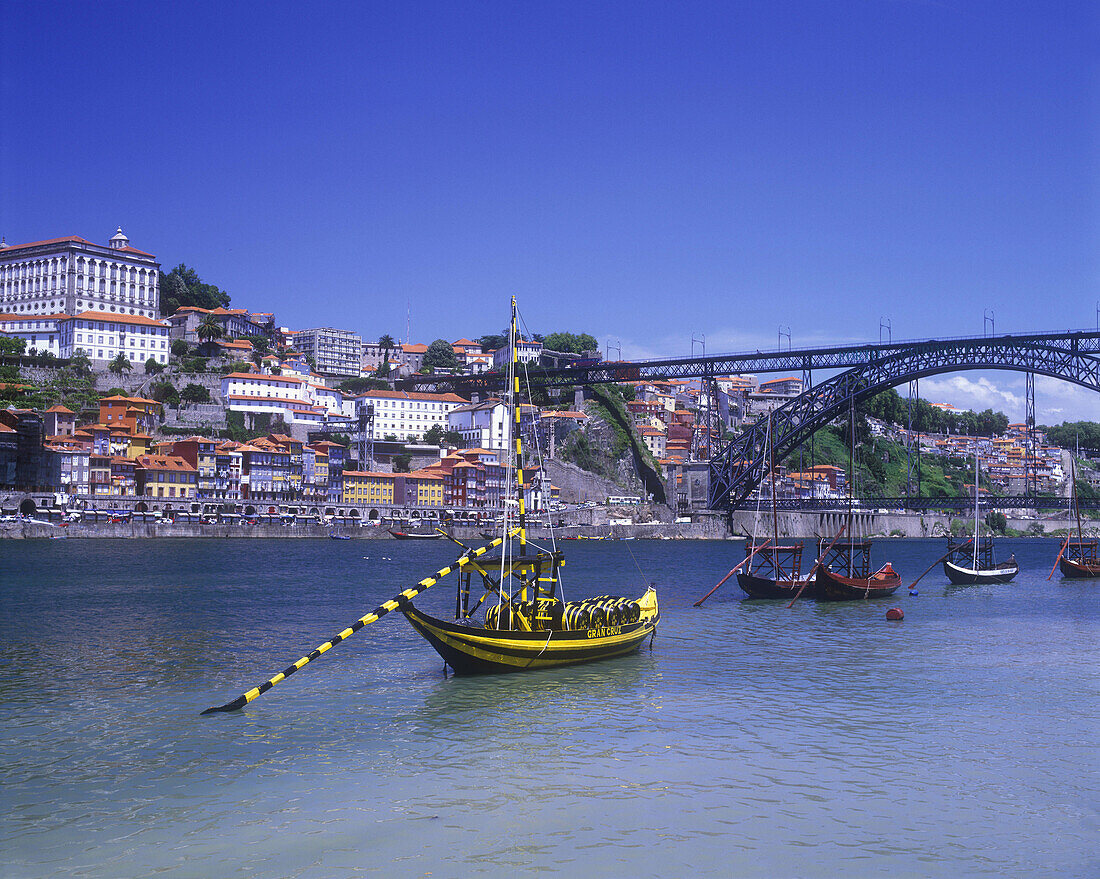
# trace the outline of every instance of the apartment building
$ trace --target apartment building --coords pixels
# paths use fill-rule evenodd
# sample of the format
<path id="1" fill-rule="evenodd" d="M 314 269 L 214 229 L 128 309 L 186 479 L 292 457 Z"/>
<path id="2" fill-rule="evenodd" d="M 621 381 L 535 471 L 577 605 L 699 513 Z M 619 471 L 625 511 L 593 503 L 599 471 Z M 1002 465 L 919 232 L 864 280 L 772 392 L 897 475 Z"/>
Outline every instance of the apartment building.
<path id="1" fill-rule="evenodd" d="M 351 331 L 327 327 L 298 330 L 294 332 L 294 350 L 304 357 L 311 358 L 318 373 L 324 375 L 356 377 L 361 374 L 361 366 L 363 343 L 360 335 Z"/>
<path id="2" fill-rule="evenodd" d="M 355 398 L 356 417 L 365 412 L 367 406 L 374 406 L 374 432 L 376 439 L 393 435 L 400 441 L 420 439 L 427 430 L 437 425 L 448 430 L 450 413 L 457 408 L 466 404 L 466 400 L 452 393 L 443 394 L 397 391 L 370 391 Z"/>

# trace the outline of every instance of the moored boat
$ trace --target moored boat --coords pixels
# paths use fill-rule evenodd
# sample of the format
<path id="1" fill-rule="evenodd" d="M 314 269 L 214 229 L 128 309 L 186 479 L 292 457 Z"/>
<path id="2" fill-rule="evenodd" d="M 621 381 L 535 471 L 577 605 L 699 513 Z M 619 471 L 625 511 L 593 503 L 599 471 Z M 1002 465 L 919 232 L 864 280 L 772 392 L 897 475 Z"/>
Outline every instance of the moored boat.
<path id="1" fill-rule="evenodd" d="M 806 597 L 817 597 L 816 579 L 801 575 L 801 556 L 803 545 L 801 541 L 790 545 L 756 547 L 751 543 L 746 545 L 746 558 L 751 557 L 754 553 L 759 561 L 751 570 L 737 573 L 737 580 L 740 587 L 751 599 L 790 599 L 800 594 Z"/>
<path id="2" fill-rule="evenodd" d="M 765 451 L 769 456 L 772 533 L 771 539 L 758 543 L 754 532 L 753 539 L 746 543 L 745 569 L 737 574 L 737 581 L 743 592 L 753 599 L 792 599 L 798 596 L 817 597 L 816 578 L 802 575 L 801 560 L 803 541 L 796 541 L 786 545 L 779 545 L 774 450 L 771 436 L 773 416 L 769 413 L 765 438 Z"/>
<path id="3" fill-rule="evenodd" d="M 502 544 L 498 558 L 469 558 L 458 566 L 454 618 L 448 621 L 429 614 L 406 602 L 399 605 L 407 620 L 457 674 L 499 673 L 552 667 L 616 657 L 635 651 L 654 634 L 660 618 L 656 591 L 650 586 L 636 599 L 606 594 L 578 601 L 564 601 L 560 573 L 565 557 L 559 549 L 534 547 L 526 538 L 528 504 L 532 487 L 525 477 L 519 415 L 518 327 L 516 303 L 513 297 L 509 340 L 513 356 L 509 370 L 507 404 L 513 418 L 508 420 L 514 454 L 508 459 L 502 535 L 493 542 Z M 483 589 L 482 596 L 472 603 L 472 584 L 477 576 Z"/>
<path id="4" fill-rule="evenodd" d="M 1010 582 L 1018 573 L 1019 567 L 1013 554 L 1006 562 L 998 563 L 995 558 L 994 539 L 991 532 L 983 541 L 981 532 L 980 505 L 980 466 L 977 448 L 975 443 L 975 467 L 973 533 L 971 538 L 963 542 L 956 542 L 952 537 L 948 536 L 948 552 L 942 561 L 944 573 L 953 585 L 1001 584 Z"/>
<path id="5" fill-rule="evenodd" d="M 1097 553 L 1098 545 L 1097 541 L 1079 539 L 1075 541 L 1066 540 L 1059 562 L 1059 568 L 1063 578 L 1072 579 L 1091 579 L 1100 578 L 1100 558 Z"/>
<path id="6" fill-rule="evenodd" d="M 846 541 L 834 541 L 830 549 L 826 550 L 816 573 L 816 585 L 819 599 L 830 601 L 864 600 L 891 596 L 901 585 L 901 578 L 893 569 L 891 564 L 887 563 L 873 573 L 870 572 L 870 554 L 871 542 L 866 540 L 850 540 Z"/>
<path id="7" fill-rule="evenodd" d="M 1057 564 L 1063 577 L 1067 579 L 1091 579 L 1100 578 L 1100 558 L 1097 553 L 1097 540 L 1084 540 L 1077 492 L 1075 460 L 1071 458 L 1072 505 L 1076 516 L 1077 532 L 1077 539 L 1066 538 L 1059 553 Z"/>
<path id="8" fill-rule="evenodd" d="M 948 554 L 942 561 L 944 572 L 952 585 L 1004 584 L 1012 581 L 1018 573 L 1019 566 L 1013 554 L 1006 562 L 995 562 L 992 536 L 983 543 L 978 543 L 979 538 L 976 534 L 972 539 L 958 543 L 949 537 Z"/>
<path id="9" fill-rule="evenodd" d="M 400 530 L 387 529 L 390 534 L 395 538 L 399 540 L 434 539 L 440 539 L 446 535 L 440 532 L 434 533 L 424 533 L 400 531 Z"/>

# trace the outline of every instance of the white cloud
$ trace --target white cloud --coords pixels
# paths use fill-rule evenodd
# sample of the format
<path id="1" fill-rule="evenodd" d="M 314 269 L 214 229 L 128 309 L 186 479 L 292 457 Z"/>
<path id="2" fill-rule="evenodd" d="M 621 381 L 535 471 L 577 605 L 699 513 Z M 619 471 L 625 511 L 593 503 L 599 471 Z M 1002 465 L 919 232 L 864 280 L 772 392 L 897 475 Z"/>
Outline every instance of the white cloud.
<path id="1" fill-rule="evenodd" d="M 923 379 L 920 384 L 920 396 L 932 403 L 947 403 L 959 408 L 980 411 L 990 408 L 996 411 L 1003 411 L 1012 421 L 1023 419 L 1025 407 L 1024 395 L 1013 392 L 983 376 L 973 379 L 965 374 L 953 374 L 940 378 L 931 378 Z"/>

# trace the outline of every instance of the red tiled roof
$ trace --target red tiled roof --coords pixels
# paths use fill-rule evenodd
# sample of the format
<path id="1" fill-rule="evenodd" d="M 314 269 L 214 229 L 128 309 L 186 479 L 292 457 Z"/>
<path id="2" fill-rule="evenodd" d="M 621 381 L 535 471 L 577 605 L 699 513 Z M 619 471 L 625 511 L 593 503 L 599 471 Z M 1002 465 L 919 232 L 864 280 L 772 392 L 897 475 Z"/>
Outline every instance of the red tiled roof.
<path id="1" fill-rule="evenodd" d="M 154 326 L 167 329 L 167 325 L 162 321 L 142 316 L 109 313 L 98 311 L 86 311 L 74 315 L 78 319 L 108 321 L 119 323 L 126 323 L 147 326 Z"/>

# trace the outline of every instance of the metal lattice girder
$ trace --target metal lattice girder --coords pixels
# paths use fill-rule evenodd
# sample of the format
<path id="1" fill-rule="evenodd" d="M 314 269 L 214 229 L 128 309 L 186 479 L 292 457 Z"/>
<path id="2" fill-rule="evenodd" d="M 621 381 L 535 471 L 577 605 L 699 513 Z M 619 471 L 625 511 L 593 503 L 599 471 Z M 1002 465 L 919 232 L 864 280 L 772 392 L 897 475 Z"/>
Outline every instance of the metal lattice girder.
<path id="1" fill-rule="evenodd" d="M 1009 336 L 912 343 L 891 356 L 878 357 L 816 385 L 772 414 L 772 432 L 776 458 L 782 459 L 809 436 L 847 410 L 848 406 L 910 380 L 946 372 L 975 369 L 1000 369 L 1031 372 L 1065 380 L 1100 392 L 1100 332 L 1026 336 Z M 759 482 L 765 469 L 764 452 L 765 420 L 761 420 L 740 434 L 711 459 L 709 505 L 712 509 L 737 510 Z"/>
<path id="2" fill-rule="evenodd" d="M 951 351 L 984 345 L 1006 350 L 1022 345 L 1076 354 L 1100 355 L 1100 331 L 1077 331 L 1061 333 L 1035 333 L 1022 335 L 961 338 L 802 349 L 635 361 L 602 362 L 586 366 L 554 369 L 530 368 L 531 383 L 547 387 L 559 387 L 644 380 L 686 379 L 744 373 L 804 372 L 810 370 L 847 369 L 871 365 L 916 352 Z M 403 381 L 402 385 L 412 388 L 430 386 L 465 392 L 491 392 L 503 389 L 503 373 L 488 373 L 477 376 L 420 376 Z"/>
<path id="3" fill-rule="evenodd" d="M 929 497 L 865 498 L 860 500 L 855 512 L 862 514 L 870 514 L 882 510 L 888 511 L 901 510 L 917 511 L 954 510 L 973 512 L 974 501 L 972 496 L 953 497 Z M 1047 498 L 1032 496 L 988 496 L 981 499 L 982 510 L 998 509 L 1003 510 L 1022 509 L 1037 510 L 1072 510 L 1072 498 Z M 847 512 L 846 502 L 833 499 L 792 499 L 783 498 L 775 500 L 778 511 L 827 512 Z M 1080 498 L 1078 502 L 1081 509 L 1100 509 L 1100 498 Z"/>

